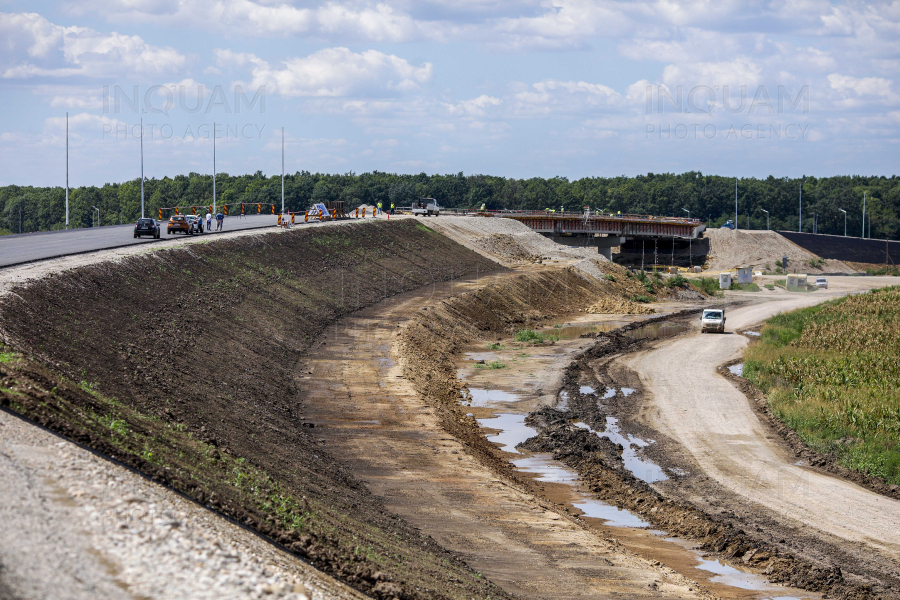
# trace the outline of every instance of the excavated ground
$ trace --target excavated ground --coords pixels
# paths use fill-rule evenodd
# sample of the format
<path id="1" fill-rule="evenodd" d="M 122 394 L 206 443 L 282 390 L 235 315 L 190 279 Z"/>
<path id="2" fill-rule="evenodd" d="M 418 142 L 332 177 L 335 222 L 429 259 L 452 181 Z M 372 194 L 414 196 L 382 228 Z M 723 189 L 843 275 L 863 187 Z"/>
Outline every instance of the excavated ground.
<path id="1" fill-rule="evenodd" d="M 347 314 L 391 296 L 432 283 L 500 269 L 498 265 L 409 219 L 314 230 L 298 230 L 195 245 L 79 268 L 14 289 L 0 304 L 0 327 L 6 347 L 0 354 L 0 402 L 6 407 L 116 459 L 267 536 L 336 578 L 377 597 L 423 598 L 506 597 L 501 590 L 472 571 L 458 558 L 396 517 L 327 452 L 311 424 L 304 419 L 303 385 L 294 383 L 295 365 L 327 326 Z M 307 397 L 306 403 L 328 400 Z"/>

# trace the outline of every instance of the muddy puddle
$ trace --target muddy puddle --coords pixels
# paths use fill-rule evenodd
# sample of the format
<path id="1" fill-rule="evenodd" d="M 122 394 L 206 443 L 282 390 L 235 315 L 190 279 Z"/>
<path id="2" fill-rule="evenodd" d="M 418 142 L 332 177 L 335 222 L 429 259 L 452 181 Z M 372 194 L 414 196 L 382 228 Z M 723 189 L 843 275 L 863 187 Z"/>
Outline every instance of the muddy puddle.
<path id="1" fill-rule="evenodd" d="M 743 376 L 744 363 L 740 363 L 738 364 L 732 365 L 728 367 L 729 371 L 734 375 L 741 377 Z"/>
<path id="2" fill-rule="evenodd" d="M 599 437 L 607 439 L 623 447 L 622 457 L 626 468 L 636 477 L 648 483 L 652 483 L 668 479 L 661 467 L 650 461 L 639 457 L 636 449 L 649 446 L 653 441 L 646 441 L 629 434 L 623 435 L 620 431 L 616 417 L 606 416 L 606 430 L 602 432 L 595 431 L 583 422 L 573 423 L 578 427 L 589 430 Z"/>
<path id="3" fill-rule="evenodd" d="M 471 402 L 468 406 L 477 407 L 496 407 L 505 403 L 516 402 L 522 399 L 516 394 L 497 389 L 473 388 L 469 388 L 469 392 L 471 396 Z"/>
<path id="4" fill-rule="evenodd" d="M 663 322 L 653 323 L 628 331 L 623 334 L 627 337 L 635 339 L 659 339 L 673 336 L 689 330 L 691 326 L 686 324 L 664 321 Z"/>

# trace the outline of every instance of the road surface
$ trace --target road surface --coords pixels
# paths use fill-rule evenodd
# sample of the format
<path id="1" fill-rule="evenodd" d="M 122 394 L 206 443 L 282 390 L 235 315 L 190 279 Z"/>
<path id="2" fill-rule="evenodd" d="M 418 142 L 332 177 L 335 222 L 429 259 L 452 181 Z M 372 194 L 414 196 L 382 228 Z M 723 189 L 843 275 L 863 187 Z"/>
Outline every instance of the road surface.
<path id="1" fill-rule="evenodd" d="M 638 374 L 649 401 L 648 424 L 681 444 L 693 457 L 707 475 L 728 490 L 822 534 L 835 536 L 866 552 L 875 552 L 887 560 L 900 563 L 900 502 L 869 491 L 853 483 L 794 464 L 797 459 L 775 440 L 760 421 L 743 393 L 715 371 L 716 367 L 741 355 L 748 342 L 746 336 L 701 334 L 697 331 L 660 344 L 654 348 L 623 358 L 622 362 Z M 865 289 L 898 284 L 900 278 L 830 278 L 831 289 L 810 294 L 774 294 L 766 301 L 726 312 L 728 332 L 758 324 L 777 313 L 814 304 L 830 298 Z"/>
<path id="2" fill-rule="evenodd" d="M 184 239 L 184 234 L 163 235 L 159 240 L 148 237 L 133 238 L 133 224 L 115 226 L 107 226 L 95 228 L 85 228 L 4 236 L 0 236 L 0 268 L 67 255 L 77 254 L 138 244 L 164 243 L 168 240 Z M 277 226 L 277 215 L 253 215 L 244 217 L 226 217 L 224 224 L 224 231 L 233 231 Z M 200 236 L 217 235 L 217 231 L 211 234 L 205 233 Z"/>

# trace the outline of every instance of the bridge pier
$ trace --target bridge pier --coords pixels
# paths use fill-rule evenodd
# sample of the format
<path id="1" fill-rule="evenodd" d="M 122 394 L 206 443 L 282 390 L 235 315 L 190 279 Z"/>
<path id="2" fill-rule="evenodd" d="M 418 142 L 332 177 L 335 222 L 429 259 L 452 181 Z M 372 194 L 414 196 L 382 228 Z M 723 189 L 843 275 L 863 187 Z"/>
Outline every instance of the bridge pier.
<path id="1" fill-rule="evenodd" d="M 544 236 L 559 244 L 578 247 L 597 246 L 598 252 L 608 259 L 611 259 L 611 248 L 617 247 L 626 242 L 626 238 L 618 236 L 607 236 L 601 237 L 594 235 L 560 234 L 552 233 L 543 233 Z"/>

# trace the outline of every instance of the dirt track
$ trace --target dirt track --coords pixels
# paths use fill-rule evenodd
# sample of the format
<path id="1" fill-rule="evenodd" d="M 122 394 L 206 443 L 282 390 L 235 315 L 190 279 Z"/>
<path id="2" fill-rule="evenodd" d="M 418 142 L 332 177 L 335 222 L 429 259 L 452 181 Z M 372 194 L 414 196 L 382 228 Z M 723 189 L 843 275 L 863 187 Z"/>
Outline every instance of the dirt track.
<path id="1" fill-rule="evenodd" d="M 444 429 L 434 409 L 422 400 L 394 359 L 398 354 L 396 333 L 424 306 L 433 307 L 445 298 L 489 282 L 483 281 L 434 286 L 425 299 L 421 293 L 396 297 L 346 318 L 328 330 L 325 345 L 313 353 L 314 358 L 303 362 L 301 380 L 310 397 L 329 397 L 329 402 L 308 403 L 307 418 L 317 424 L 316 433 L 389 508 L 449 549 L 460 553 L 468 564 L 508 591 L 526 598 L 666 597 L 687 598 L 708 597 L 693 582 L 650 559 L 637 557 L 614 541 L 593 535 L 562 512 L 480 462 L 478 456 Z"/>
<path id="2" fill-rule="evenodd" d="M 853 483 L 811 469 L 803 465 L 756 415 L 742 392 L 715 371 L 717 366 L 740 356 L 749 339 L 740 335 L 703 335 L 695 331 L 640 353 L 622 358 L 619 362 L 639 375 L 647 405 L 643 413 L 644 422 L 680 445 L 694 464 L 715 482 L 700 487 L 707 493 L 730 492 L 750 503 L 749 512 L 771 515 L 783 531 L 796 531 L 798 536 L 840 549 L 846 560 L 856 563 L 841 565 L 862 577 L 887 575 L 887 586 L 900 569 L 900 503 L 862 488 Z M 728 331 L 754 326 L 776 313 L 816 303 L 849 292 L 892 284 L 897 280 L 882 278 L 831 279 L 830 292 L 811 295 L 774 294 L 766 301 L 728 311 Z M 817 549 L 810 544 L 806 553 L 815 555 Z"/>

